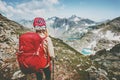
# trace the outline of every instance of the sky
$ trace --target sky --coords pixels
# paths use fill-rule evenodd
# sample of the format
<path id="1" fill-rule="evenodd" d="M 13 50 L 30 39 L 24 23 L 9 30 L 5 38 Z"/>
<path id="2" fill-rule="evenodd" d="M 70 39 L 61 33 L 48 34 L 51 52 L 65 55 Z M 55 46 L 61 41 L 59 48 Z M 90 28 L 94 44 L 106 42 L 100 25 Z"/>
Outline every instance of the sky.
<path id="1" fill-rule="evenodd" d="M 78 16 L 82 18 L 87 18 L 96 21 L 103 21 L 109 19 L 113 19 L 120 16 L 120 0 L 0 0 L 0 13 L 9 18 L 13 20 L 19 20 L 24 19 L 29 20 L 33 20 L 33 18 L 38 17 L 42 17 L 47 19 L 48 18 L 56 16 L 62 18 L 67 18 L 73 15 L 74 15 Z"/>

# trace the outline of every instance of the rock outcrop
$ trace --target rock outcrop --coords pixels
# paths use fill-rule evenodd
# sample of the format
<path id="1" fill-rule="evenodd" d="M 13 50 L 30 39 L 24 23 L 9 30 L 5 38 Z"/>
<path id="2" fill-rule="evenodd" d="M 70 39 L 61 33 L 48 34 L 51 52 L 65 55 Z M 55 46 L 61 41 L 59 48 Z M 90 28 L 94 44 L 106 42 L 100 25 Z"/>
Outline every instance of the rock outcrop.
<path id="1" fill-rule="evenodd" d="M 1 80 L 10 80 L 12 77 L 15 71 L 16 72 L 18 69 L 19 71 L 18 63 L 16 61 L 16 53 L 15 55 L 17 48 L 18 50 L 18 40 L 19 34 L 20 34 L 26 30 L 28 30 L 21 25 L 13 21 L 8 19 L 0 14 L 0 76 Z"/>
<path id="2" fill-rule="evenodd" d="M 106 71 L 108 74 L 108 76 L 110 80 L 115 80 L 113 79 L 118 80 L 120 79 L 120 44 L 118 44 L 116 45 L 111 49 L 109 50 L 104 49 L 97 52 L 96 55 L 92 56 L 90 56 L 93 61 L 97 62 L 100 66 L 99 67 L 105 70 L 106 70 Z"/>

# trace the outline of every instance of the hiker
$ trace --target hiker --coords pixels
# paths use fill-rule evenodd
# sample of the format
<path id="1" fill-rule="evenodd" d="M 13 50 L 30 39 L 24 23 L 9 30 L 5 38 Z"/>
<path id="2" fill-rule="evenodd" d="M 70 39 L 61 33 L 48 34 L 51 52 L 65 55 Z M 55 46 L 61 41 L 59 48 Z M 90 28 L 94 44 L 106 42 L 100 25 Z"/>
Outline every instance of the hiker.
<path id="1" fill-rule="evenodd" d="M 35 30 L 37 34 L 39 34 L 40 37 L 45 38 L 46 36 L 46 39 L 45 39 L 47 42 L 48 43 L 44 42 L 44 45 L 45 43 L 44 48 L 48 48 L 44 50 L 49 50 L 44 52 L 48 52 L 49 55 L 51 60 L 55 57 L 54 55 L 54 51 L 52 42 L 50 37 L 49 37 L 46 25 L 45 20 L 42 18 L 35 18 L 33 24 Z M 42 80 L 43 76 L 43 72 L 44 72 L 46 79 L 47 80 L 51 80 L 51 68 L 50 70 L 51 66 L 51 64 L 49 60 L 48 63 L 45 67 L 46 68 L 41 69 L 39 73 L 38 71 L 36 74 L 37 80 Z"/>
<path id="2" fill-rule="evenodd" d="M 20 35 L 19 40 L 19 49 L 17 53 L 16 52 L 18 62 L 21 70 L 24 74 L 28 74 L 35 73 L 36 75 L 37 80 L 42 80 L 43 76 L 43 72 L 45 75 L 46 80 L 51 80 L 51 74 L 52 68 L 51 70 L 52 65 L 52 61 L 54 62 L 53 58 L 54 59 L 55 58 L 53 46 L 51 39 L 48 34 L 48 33 L 45 20 L 42 18 L 38 17 L 37 16 L 34 20 L 33 24 L 35 32 L 28 32 Z"/>

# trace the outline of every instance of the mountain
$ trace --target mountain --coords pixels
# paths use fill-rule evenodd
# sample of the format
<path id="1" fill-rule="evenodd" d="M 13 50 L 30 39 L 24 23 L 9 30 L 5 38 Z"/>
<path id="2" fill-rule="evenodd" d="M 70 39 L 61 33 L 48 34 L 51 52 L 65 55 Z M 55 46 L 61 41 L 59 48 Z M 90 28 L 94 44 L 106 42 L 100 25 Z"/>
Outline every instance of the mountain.
<path id="1" fill-rule="evenodd" d="M 102 23 L 102 24 L 91 26 L 87 27 L 87 31 L 88 30 L 84 35 L 82 32 L 82 36 L 80 39 L 79 37 L 76 39 L 75 40 L 71 39 L 66 40 L 66 43 L 73 47 L 77 50 L 81 52 L 84 48 L 88 48 L 91 49 L 92 53 L 96 53 L 94 52 L 98 51 L 102 49 L 106 49 L 108 50 L 110 49 L 117 44 L 119 44 L 120 42 L 120 17 L 119 17 L 117 18 L 116 18 L 110 21 Z M 79 34 L 74 34 L 77 35 Z"/>
<path id="2" fill-rule="evenodd" d="M 119 51 L 120 47 L 120 17 L 119 17 L 117 18 L 116 18 L 112 20 L 108 21 L 98 25 L 88 26 L 86 29 L 89 31 L 87 32 L 82 36 L 84 37 L 79 38 L 79 37 L 72 39 L 65 40 L 67 41 L 62 40 L 66 43 L 70 45 L 79 52 L 80 52 L 85 48 L 91 49 L 91 53 L 95 53 L 95 54 L 90 56 L 90 59 L 95 63 L 97 63 L 97 66 L 95 66 L 91 65 L 88 69 L 85 69 L 86 73 L 83 69 L 83 73 L 79 75 L 85 76 L 82 74 L 85 73 L 86 76 L 87 75 L 87 71 L 89 75 L 89 79 L 88 80 L 119 80 L 120 78 L 120 72 L 119 74 L 120 68 L 120 58 L 119 60 L 120 56 L 120 49 Z M 82 72 L 80 71 L 79 71 L 80 73 Z M 86 80 L 88 79 L 83 79 Z M 72 32 L 74 32 L 73 30 Z M 99 78 L 98 76 L 99 74 Z"/>
<path id="3" fill-rule="evenodd" d="M 75 16 L 77 15 L 73 15 L 69 18 L 67 18 L 71 21 L 74 21 L 76 23 L 80 23 L 86 25 L 87 25 L 95 23 L 95 22 L 89 19 L 85 19 L 80 17 Z"/>
<path id="4" fill-rule="evenodd" d="M 109 50 L 103 49 L 105 50 L 99 51 L 95 54 L 97 55 L 89 56 L 85 56 L 80 53 L 73 48 L 71 47 L 62 40 L 57 38 L 51 37 L 54 45 L 55 52 L 56 58 L 54 66 L 55 72 L 54 74 L 55 80 L 102 80 L 119 80 L 119 58 L 119 52 L 120 54 L 119 48 L 120 48 L 119 44 L 117 45 L 116 45 Z M 0 36 L 0 79 L 3 80 L 31 80 L 36 79 L 34 74 L 30 74 L 26 75 L 22 74 L 20 70 L 17 62 L 15 53 L 18 47 L 18 39 L 19 35 L 25 32 L 29 31 L 29 29 L 25 28 L 21 25 L 15 22 L 8 19 L 0 14 Z M 120 33 L 119 32 L 118 27 L 119 29 L 119 19 L 116 19 L 108 23 L 108 25 L 114 24 L 114 26 L 113 28 L 112 26 L 108 29 L 113 31 L 116 33 Z M 105 24 L 100 24 L 102 25 L 98 25 L 101 27 L 95 27 L 94 30 L 99 30 L 99 29 L 103 31 L 103 29 L 106 27 L 102 26 L 100 26 Z M 116 28 L 117 28 L 117 32 L 116 32 Z M 92 35 L 90 34 L 89 34 L 90 36 Z M 115 42 L 117 43 L 116 40 Z M 88 36 L 88 33 L 87 34 Z M 117 35 L 118 37 L 118 34 Z"/>
<path id="5" fill-rule="evenodd" d="M 48 18 L 47 22 L 48 26 L 48 27 L 50 30 L 50 34 L 55 37 L 62 39 L 71 38 L 71 34 L 72 35 L 76 33 L 77 33 L 81 34 L 81 30 L 82 30 L 91 25 L 96 25 L 97 23 L 89 19 L 86 19 L 78 17 L 75 15 L 70 16 L 72 17 L 66 18 L 62 18 L 56 17 Z M 49 28 L 53 27 L 52 28 L 52 29 Z"/>

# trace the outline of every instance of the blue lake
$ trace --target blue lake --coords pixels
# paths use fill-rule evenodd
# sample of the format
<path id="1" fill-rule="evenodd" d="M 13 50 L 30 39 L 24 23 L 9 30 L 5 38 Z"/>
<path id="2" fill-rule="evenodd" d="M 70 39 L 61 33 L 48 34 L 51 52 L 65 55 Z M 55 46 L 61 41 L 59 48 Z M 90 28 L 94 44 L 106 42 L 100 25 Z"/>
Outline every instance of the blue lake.
<path id="1" fill-rule="evenodd" d="M 85 55 L 89 55 L 92 54 L 92 50 L 89 48 L 83 48 L 81 52 L 81 53 Z"/>

